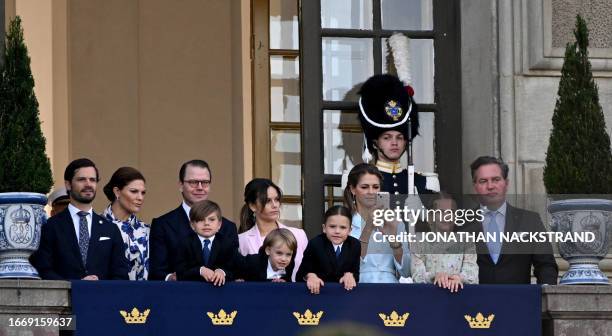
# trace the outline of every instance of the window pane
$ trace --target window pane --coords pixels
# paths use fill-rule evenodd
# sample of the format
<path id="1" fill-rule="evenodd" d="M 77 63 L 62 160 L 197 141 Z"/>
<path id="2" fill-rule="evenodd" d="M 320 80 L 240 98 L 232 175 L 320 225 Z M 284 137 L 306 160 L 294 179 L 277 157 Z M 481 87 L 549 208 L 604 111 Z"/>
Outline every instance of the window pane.
<path id="1" fill-rule="evenodd" d="M 288 226 L 299 228 L 303 228 L 302 221 L 302 205 L 300 204 L 283 203 L 281 207 L 280 222 Z"/>
<path id="2" fill-rule="evenodd" d="M 413 160 L 416 171 L 425 172 L 435 172 L 435 161 L 434 148 L 435 142 L 435 114 L 432 112 L 419 112 L 419 135 L 414 139 L 413 146 Z"/>
<path id="3" fill-rule="evenodd" d="M 434 103 L 434 44 L 432 39 L 410 39 L 410 66 L 412 81 L 412 85 L 415 92 L 415 100 L 417 103 L 425 103 L 429 104 Z M 390 49 L 386 38 L 382 40 L 382 71 L 388 74 L 389 70 L 387 63 L 389 55 L 387 50 L 391 50 Z"/>
<path id="4" fill-rule="evenodd" d="M 373 44 L 371 39 L 347 38 L 323 38 L 322 41 L 323 99 L 333 101 L 357 101 L 358 97 L 357 93 L 359 85 L 368 78 L 373 75 Z"/>
<path id="5" fill-rule="evenodd" d="M 272 179 L 281 189 L 284 195 L 301 196 L 301 169 L 300 146 L 300 131 L 284 131 L 271 130 L 271 173 Z"/>
<path id="6" fill-rule="evenodd" d="M 299 59 L 295 57 L 279 56 L 270 56 L 270 103 L 271 121 L 276 122 L 300 122 L 300 107 L 299 102 L 300 94 L 299 71 Z"/>
<path id="7" fill-rule="evenodd" d="M 342 126 L 353 125 L 359 125 L 357 113 L 353 113 L 329 110 L 325 110 L 323 118 L 324 148 L 324 170 L 325 174 L 340 174 L 351 169 L 356 164 L 362 162 L 361 156 L 363 141 L 363 134 L 359 128 L 356 132 L 352 130 L 341 130 Z"/>
<path id="8" fill-rule="evenodd" d="M 269 6 L 270 18 L 269 27 L 270 49 L 299 49 L 299 34 L 297 0 L 269 0 Z"/>
<path id="9" fill-rule="evenodd" d="M 363 29 L 372 29 L 372 0 L 321 0 L 321 24 L 323 28 L 340 28 Z"/>
<path id="10" fill-rule="evenodd" d="M 413 30 L 433 30 L 433 11 L 432 0 L 381 0 L 381 7 L 382 25 L 383 29 Z"/>
<path id="11" fill-rule="evenodd" d="M 344 188 L 338 187 L 332 187 L 333 191 L 333 196 L 343 198 L 343 196 Z M 326 200 L 327 200 L 329 196 L 328 188 L 327 184 L 324 189 L 324 196 Z M 341 201 L 340 203 L 335 202 L 335 204 L 339 205 L 343 205 Z"/>
<path id="12" fill-rule="evenodd" d="M 333 201 L 333 205 L 344 205 L 343 201 L 342 201 L 344 189 L 339 187 L 332 187 L 333 191 L 334 197 L 339 197 L 339 199 Z M 324 208 L 326 212 L 329 207 L 330 207 L 329 202 L 329 192 L 327 184 L 324 188 Z"/>

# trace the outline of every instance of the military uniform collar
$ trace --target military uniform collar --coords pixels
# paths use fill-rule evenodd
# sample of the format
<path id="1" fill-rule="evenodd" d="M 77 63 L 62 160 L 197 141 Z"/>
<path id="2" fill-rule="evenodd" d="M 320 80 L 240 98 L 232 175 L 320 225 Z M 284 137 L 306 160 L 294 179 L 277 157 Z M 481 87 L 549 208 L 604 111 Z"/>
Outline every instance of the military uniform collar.
<path id="1" fill-rule="evenodd" d="M 389 173 L 393 174 L 398 173 L 405 169 L 406 168 L 402 166 L 401 162 L 390 163 L 388 162 L 377 161 L 376 163 L 376 167 L 382 172 Z"/>

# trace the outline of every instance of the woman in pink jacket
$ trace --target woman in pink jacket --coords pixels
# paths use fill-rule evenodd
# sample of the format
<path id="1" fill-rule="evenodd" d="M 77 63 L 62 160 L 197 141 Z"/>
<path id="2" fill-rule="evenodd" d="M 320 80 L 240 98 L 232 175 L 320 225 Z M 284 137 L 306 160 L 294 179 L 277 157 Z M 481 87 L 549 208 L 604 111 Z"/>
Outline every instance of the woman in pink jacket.
<path id="1" fill-rule="evenodd" d="M 250 181 L 245 187 L 244 197 L 245 203 L 241 211 L 241 217 L 239 231 L 239 250 L 242 255 L 257 254 L 267 234 L 273 230 L 279 228 L 285 228 L 291 231 L 297 240 L 297 252 L 295 258 L 295 265 L 292 280 L 295 281 L 295 274 L 299 268 L 308 240 L 304 230 L 286 226 L 279 222 L 282 192 L 278 186 L 268 179 L 257 178 Z"/>

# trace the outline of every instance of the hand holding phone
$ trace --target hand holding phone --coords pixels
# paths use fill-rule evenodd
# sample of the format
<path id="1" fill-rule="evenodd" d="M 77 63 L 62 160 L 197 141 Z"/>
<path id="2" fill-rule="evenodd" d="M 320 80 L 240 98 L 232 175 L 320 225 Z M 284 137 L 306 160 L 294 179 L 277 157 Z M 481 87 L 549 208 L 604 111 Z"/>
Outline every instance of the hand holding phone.
<path id="1" fill-rule="evenodd" d="M 387 209 L 389 208 L 390 200 L 390 194 L 387 192 L 378 192 L 376 196 L 376 208 L 379 209 Z"/>

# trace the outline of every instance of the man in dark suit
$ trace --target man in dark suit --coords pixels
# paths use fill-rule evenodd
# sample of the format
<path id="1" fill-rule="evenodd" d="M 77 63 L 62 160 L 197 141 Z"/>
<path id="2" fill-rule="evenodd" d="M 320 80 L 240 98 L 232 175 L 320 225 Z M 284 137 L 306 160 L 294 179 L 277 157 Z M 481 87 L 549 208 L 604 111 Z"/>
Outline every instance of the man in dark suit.
<path id="1" fill-rule="evenodd" d="M 56 280 L 82 279 L 87 280 L 128 279 L 128 262 L 125 257 L 124 243 L 118 228 L 94 212 L 91 204 L 96 195 L 96 190 L 99 179 L 98 171 L 94 163 L 88 159 L 83 158 L 72 161 L 67 167 L 64 174 L 65 185 L 70 198 L 70 203 L 66 209 L 51 218 L 42 226 L 40 248 L 32 255 L 32 263 L 37 269 L 43 279 Z"/>
<path id="2" fill-rule="evenodd" d="M 159 217 L 152 220 L 150 238 L 149 280 L 161 280 L 172 281 L 176 280 L 177 255 L 179 243 L 193 232 L 189 222 L 189 212 L 194 203 L 208 199 L 211 185 L 211 172 L 208 164 L 202 160 L 192 160 L 183 164 L 180 169 L 178 186 L 184 201 L 175 209 Z M 231 241 L 234 247 L 238 249 L 238 240 L 236 224 L 222 217 L 222 225 L 219 233 Z"/>
<path id="3" fill-rule="evenodd" d="M 483 156 L 476 159 L 471 165 L 471 170 L 474 189 L 479 198 L 480 208 L 484 213 L 484 220 L 473 224 L 473 231 L 491 233 L 499 236 L 501 232 L 509 233 L 518 232 L 541 232 L 546 230 L 537 213 L 514 207 L 507 203 L 506 196 L 508 185 L 508 167 L 502 160 L 487 156 Z M 557 284 L 558 269 L 550 243 L 503 243 L 497 242 L 477 243 L 478 252 L 479 278 L 479 284 L 530 284 L 532 266 L 538 284 Z"/>

